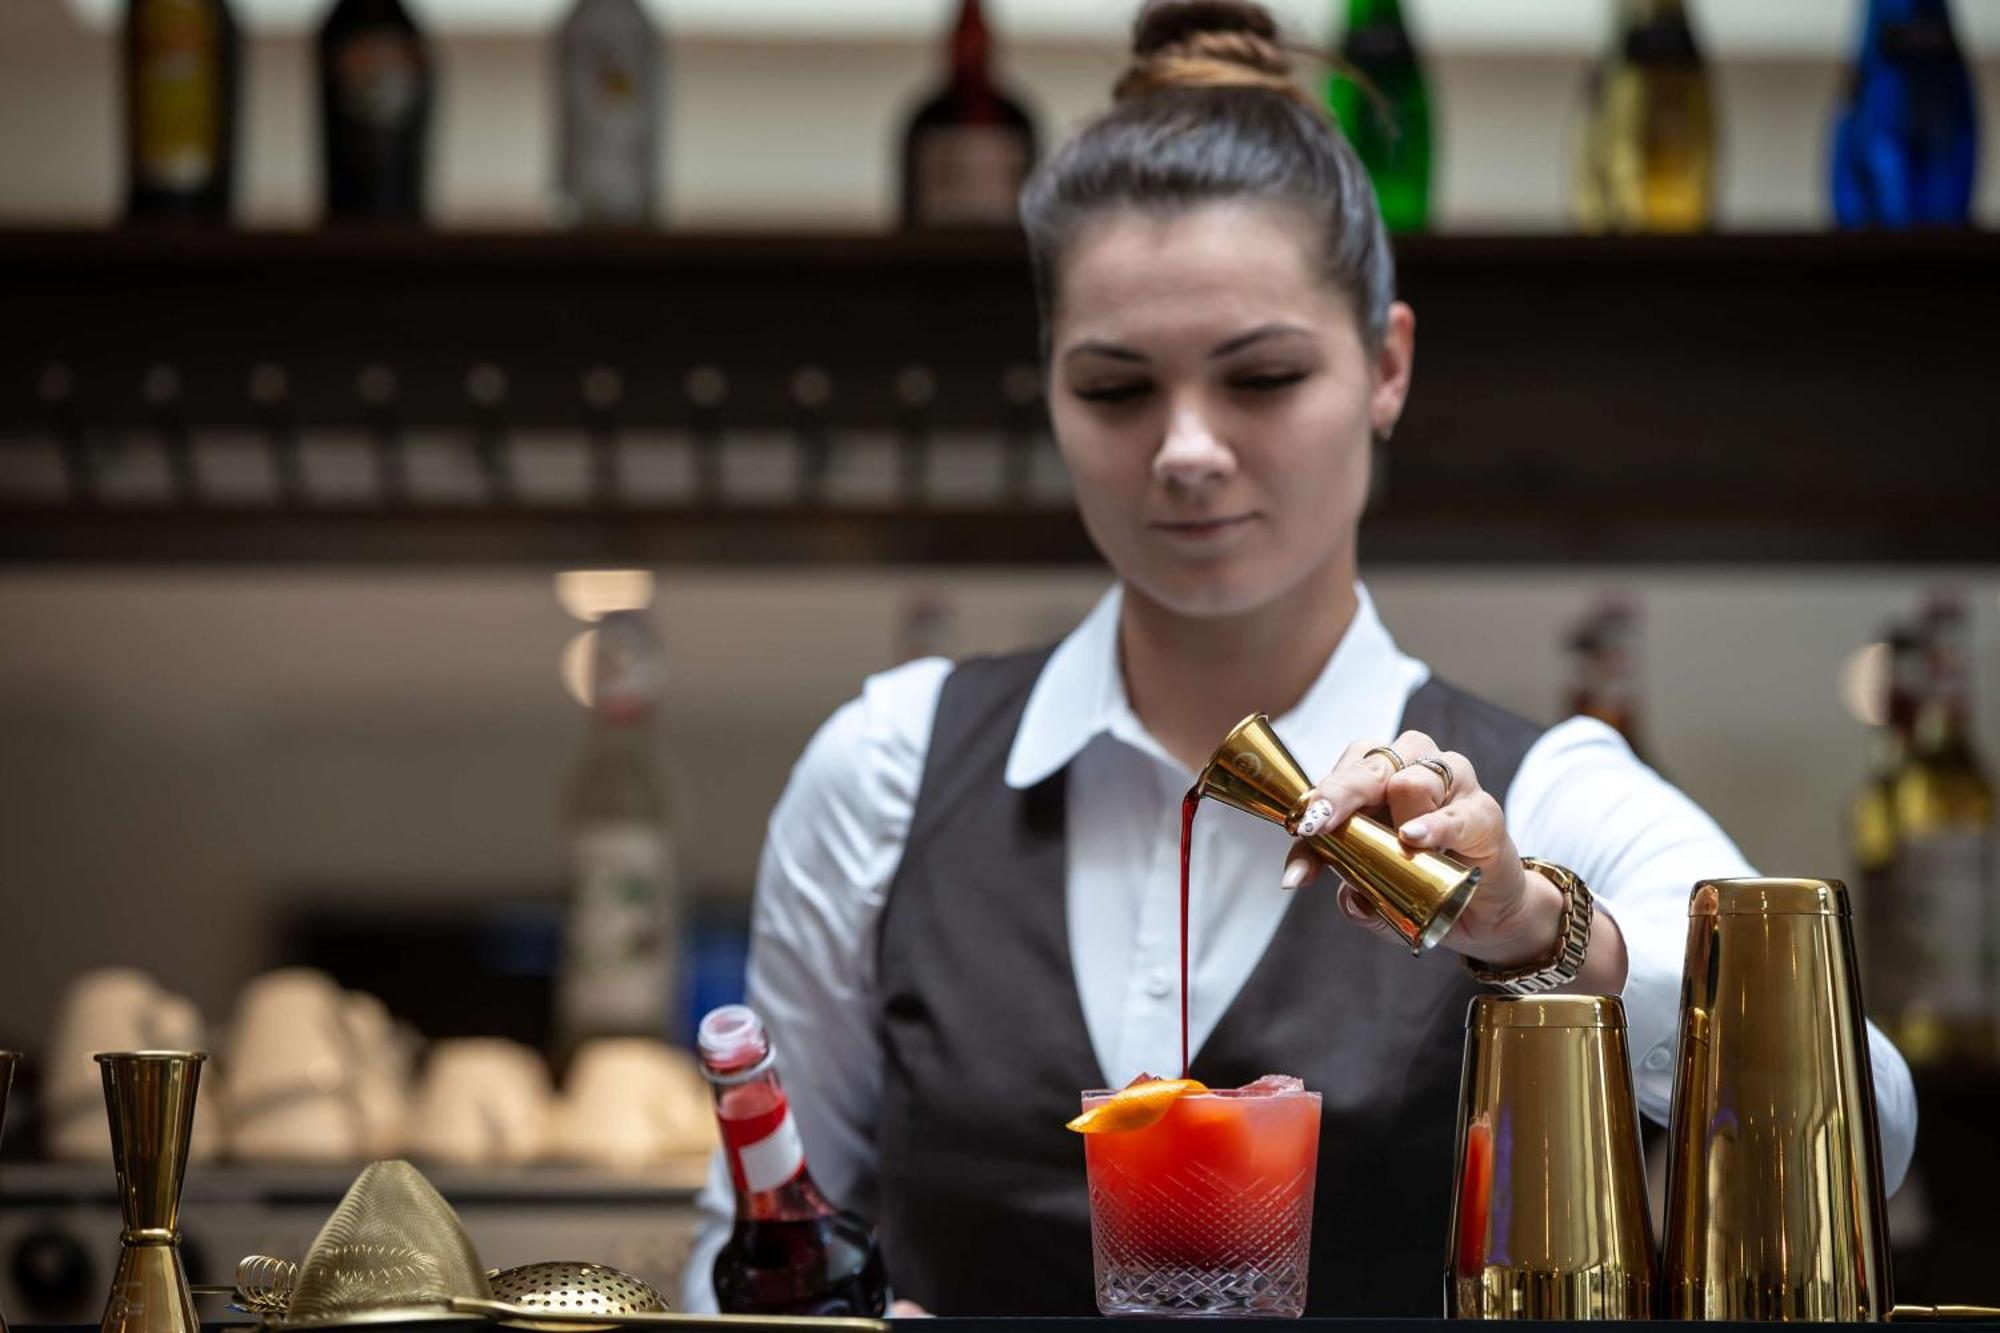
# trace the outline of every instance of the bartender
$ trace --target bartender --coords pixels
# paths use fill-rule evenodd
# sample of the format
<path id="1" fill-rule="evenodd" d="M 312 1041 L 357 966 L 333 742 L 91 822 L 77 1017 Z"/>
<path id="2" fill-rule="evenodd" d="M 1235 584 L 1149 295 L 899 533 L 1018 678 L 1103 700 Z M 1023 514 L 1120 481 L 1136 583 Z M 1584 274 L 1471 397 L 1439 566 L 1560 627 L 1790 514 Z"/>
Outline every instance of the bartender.
<path id="1" fill-rule="evenodd" d="M 1048 407 L 1085 524 L 1117 582 L 1054 648 L 959 663 L 923 659 L 871 678 L 808 744 L 771 819 L 756 890 L 748 1001 L 768 1022 L 815 1178 L 834 1198 L 876 1219 L 896 1294 L 936 1314 L 1089 1315 L 1093 1301 L 1083 1152 L 1064 1127 L 1084 1090 L 1179 1073 L 1178 802 L 1215 746 L 1242 716 L 1260 710 L 1319 781 L 1302 835 L 1368 810 L 1386 815 L 1408 844 L 1451 851 L 1481 870 L 1480 889 L 1440 949 L 1414 960 L 1357 895 L 1275 825 L 1221 810 L 1195 826 L 1190 972 L 1192 1076 L 1214 1087 L 1291 1073 L 1324 1097 L 1308 1314 L 1424 1315 L 1436 1312 L 1466 1001 L 1499 982 L 1623 997 L 1641 1109 L 1666 1119 L 1689 892 L 1697 879 L 1755 873 L 1717 824 L 1594 719 L 1538 727 L 1447 683 L 1398 647 L 1359 579 L 1356 536 L 1372 476 L 1411 391 L 1416 316 L 1395 294 L 1392 256 L 1366 171 L 1324 112 L 1298 89 L 1269 14 L 1244 0 L 1172 0 L 1143 7 L 1113 104 L 1036 171 L 1021 200 L 1043 317 Z M 1916 1111 L 1905 1062 L 1870 1028 L 1887 1184 L 1899 1184 L 1913 1151 Z M 689 1307 L 712 1306 L 707 1267 L 726 1227 L 731 1191 L 720 1173 L 704 1196 L 711 1222 L 690 1266 Z"/>

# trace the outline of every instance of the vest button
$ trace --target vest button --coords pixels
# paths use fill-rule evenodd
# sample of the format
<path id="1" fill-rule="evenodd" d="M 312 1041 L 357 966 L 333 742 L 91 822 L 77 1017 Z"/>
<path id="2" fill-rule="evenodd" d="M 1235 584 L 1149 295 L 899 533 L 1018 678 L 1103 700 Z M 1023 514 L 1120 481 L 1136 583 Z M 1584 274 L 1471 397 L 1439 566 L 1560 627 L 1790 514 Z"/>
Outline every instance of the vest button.
<path id="1" fill-rule="evenodd" d="M 1154 999 L 1163 999 L 1172 994 L 1174 987 L 1173 979 L 1164 972 L 1156 972 L 1151 975 L 1146 985 L 1146 993 Z"/>

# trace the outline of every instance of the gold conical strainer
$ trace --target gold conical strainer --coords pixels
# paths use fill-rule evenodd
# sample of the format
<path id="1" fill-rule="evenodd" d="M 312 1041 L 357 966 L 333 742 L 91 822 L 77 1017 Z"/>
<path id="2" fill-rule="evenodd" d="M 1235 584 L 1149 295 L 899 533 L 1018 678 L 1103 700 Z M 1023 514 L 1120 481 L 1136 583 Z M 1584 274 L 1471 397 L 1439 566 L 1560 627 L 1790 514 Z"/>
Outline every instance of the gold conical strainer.
<path id="1" fill-rule="evenodd" d="M 492 1300 L 492 1292 L 484 1270 L 457 1215 L 422 1174 L 406 1161 L 383 1161 L 366 1166 L 315 1239 L 295 1277 L 282 1321 L 286 1326 L 311 1327 L 359 1322 L 453 1317 L 451 1303 L 456 1300 Z"/>

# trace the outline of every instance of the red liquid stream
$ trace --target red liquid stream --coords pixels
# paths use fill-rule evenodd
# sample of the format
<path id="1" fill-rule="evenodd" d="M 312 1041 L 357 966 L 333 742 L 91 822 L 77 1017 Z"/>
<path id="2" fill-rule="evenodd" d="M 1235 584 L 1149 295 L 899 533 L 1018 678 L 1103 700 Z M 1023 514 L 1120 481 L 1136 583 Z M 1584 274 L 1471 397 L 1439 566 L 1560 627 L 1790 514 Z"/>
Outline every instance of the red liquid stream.
<path id="1" fill-rule="evenodd" d="M 1188 995 L 1190 882 L 1189 877 L 1192 825 L 1201 800 L 1201 790 L 1196 786 L 1184 796 L 1181 813 L 1180 866 L 1180 983 L 1182 1078 L 1189 1077 Z"/>

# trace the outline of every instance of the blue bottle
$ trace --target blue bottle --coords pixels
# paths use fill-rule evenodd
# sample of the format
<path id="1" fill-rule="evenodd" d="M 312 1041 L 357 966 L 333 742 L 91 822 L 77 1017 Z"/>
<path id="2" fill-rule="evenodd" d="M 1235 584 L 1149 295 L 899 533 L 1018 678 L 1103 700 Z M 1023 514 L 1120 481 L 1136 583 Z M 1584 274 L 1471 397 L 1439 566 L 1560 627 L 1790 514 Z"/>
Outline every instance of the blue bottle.
<path id="1" fill-rule="evenodd" d="M 1830 185 L 1836 219 L 1844 227 L 1969 224 L 1978 155 L 1978 122 L 1972 76 L 1954 33 L 1946 0 L 1869 0 L 1862 41 L 1834 132 Z"/>

